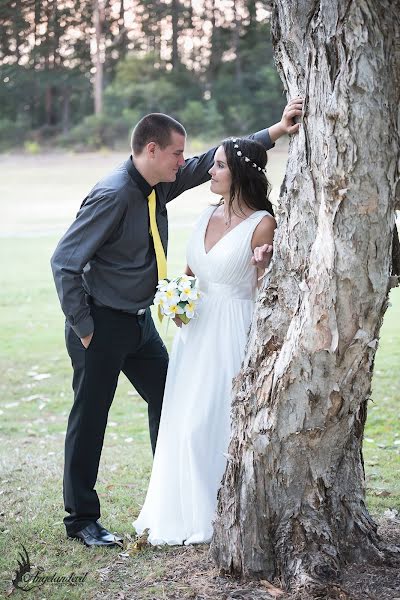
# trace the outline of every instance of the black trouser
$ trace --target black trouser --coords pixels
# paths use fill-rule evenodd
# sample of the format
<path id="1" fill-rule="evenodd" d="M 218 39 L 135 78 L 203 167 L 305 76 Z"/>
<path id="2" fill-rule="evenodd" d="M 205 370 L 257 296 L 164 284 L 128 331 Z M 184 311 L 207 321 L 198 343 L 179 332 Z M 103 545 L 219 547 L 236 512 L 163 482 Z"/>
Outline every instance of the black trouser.
<path id="1" fill-rule="evenodd" d="M 150 435 L 153 453 L 155 449 L 160 418 L 168 360 L 167 351 L 156 329 L 149 308 L 144 315 L 139 316 L 92 305 L 91 310 L 94 321 L 94 334 L 88 349 L 84 348 L 80 340 L 70 326 L 66 324 L 66 343 L 74 371 L 73 378 L 74 402 L 69 418 L 65 442 L 64 497 L 65 509 L 69 514 L 64 520 L 68 535 L 72 535 L 100 517 L 100 504 L 95 488 L 109 409 L 113 400 L 120 371 L 124 373 L 147 403 Z"/>

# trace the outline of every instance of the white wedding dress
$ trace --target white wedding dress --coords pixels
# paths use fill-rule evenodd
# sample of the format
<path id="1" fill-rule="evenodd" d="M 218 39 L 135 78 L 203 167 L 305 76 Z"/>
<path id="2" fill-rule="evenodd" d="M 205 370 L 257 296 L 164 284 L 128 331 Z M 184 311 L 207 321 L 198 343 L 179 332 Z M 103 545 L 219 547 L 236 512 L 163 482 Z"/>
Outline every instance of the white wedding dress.
<path id="1" fill-rule="evenodd" d="M 144 505 L 137 519 L 133 524 L 138 534 L 149 528 L 149 543 L 155 545 L 209 542 L 212 536 L 212 525 L 217 503 L 217 493 L 226 465 L 226 454 L 230 436 L 230 417 L 232 378 L 239 372 L 251 322 L 257 285 L 256 268 L 251 265 L 252 250 L 251 246 L 252 234 L 263 217 L 269 214 L 265 211 L 257 211 L 241 222 L 226 234 L 206 253 L 204 243 L 207 226 L 215 207 L 210 206 L 200 217 L 189 241 L 187 252 L 187 263 L 194 274 L 198 277 L 200 289 L 203 293 L 196 316 L 176 333 L 170 358 L 158 438 L 151 477 Z"/>

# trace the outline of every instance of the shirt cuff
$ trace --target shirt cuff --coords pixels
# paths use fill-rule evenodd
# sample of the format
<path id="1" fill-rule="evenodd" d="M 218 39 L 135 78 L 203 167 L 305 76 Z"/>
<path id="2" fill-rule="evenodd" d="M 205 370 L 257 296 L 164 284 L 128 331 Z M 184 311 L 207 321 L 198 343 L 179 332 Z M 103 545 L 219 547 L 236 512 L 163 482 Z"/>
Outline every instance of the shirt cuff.
<path id="1" fill-rule="evenodd" d="M 86 337 L 94 332 L 94 324 L 93 319 L 90 315 L 88 317 L 80 321 L 79 324 L 75 325 L 71 325 L 71 327 L 75 333 L 76 333 L 79 338 L 83 338 Z"/>

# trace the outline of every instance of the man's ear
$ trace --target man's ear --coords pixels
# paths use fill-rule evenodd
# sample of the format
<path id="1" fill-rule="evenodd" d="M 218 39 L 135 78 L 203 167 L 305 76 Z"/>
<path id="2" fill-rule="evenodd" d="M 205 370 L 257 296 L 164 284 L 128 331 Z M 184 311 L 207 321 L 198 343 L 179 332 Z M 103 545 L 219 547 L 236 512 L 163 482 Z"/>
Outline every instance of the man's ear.
<path id="1" fill-rule="evenodd" d="M 146 147 L 147 154 L 149 158 L 153 159 L 155 158 L 156 144 L 155 142 L 149 142 Z"/>

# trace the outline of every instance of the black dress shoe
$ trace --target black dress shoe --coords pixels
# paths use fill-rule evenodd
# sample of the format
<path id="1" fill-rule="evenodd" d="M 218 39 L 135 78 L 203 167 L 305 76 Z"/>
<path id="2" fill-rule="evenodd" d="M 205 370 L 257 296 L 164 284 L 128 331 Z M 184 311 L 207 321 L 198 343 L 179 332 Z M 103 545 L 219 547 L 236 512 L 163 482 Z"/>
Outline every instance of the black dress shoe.
<path id="1" fill-rule="evenodd" d="M 122 545 L 122 538 L 115 536 L 102 526 L 99 521 L 91 523 L 76 533 L 68 535 L 69 538 L 79 540 L 89 547 L 96 546 L 105 546 L 110 547 Z"/>

